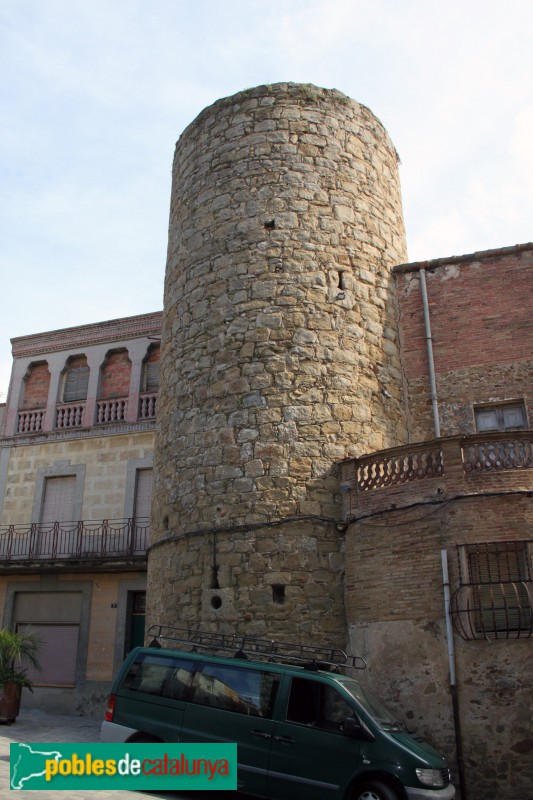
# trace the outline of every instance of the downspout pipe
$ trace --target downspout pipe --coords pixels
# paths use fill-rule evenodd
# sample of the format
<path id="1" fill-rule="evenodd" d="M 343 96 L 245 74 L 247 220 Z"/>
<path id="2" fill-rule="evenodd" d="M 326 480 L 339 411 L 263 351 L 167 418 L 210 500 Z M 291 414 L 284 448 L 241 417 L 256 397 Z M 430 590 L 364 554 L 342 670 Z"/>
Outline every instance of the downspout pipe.
<path id="1" fill-rule="evenodd" d="M 458 696 L 456 680 L 455 657 L 453 634 L 450 611 L 450 585 L 449 580 L 447 552 L 444 548 L 441 552 L 441 558 L 444 593 L 445 616 L 450 680 L 450 691 L 451 695 L 454 726 L 456 747 L 457 763 L 461 797 L 462 800 L 467 800 L 467 796 L 463 755 Z"/>
<path id="2" fill-rule="evenodd" d="M 423 307 L 425 331 L 428 359 L 431 394 L 433 413 L 435 438 L 440 438 L 441 434 L 435 374 L 433 354 L 433 345 L 430 320 L 426 278 L 426 270 L 422 267 L 420 270 L 420 279 Z"/>

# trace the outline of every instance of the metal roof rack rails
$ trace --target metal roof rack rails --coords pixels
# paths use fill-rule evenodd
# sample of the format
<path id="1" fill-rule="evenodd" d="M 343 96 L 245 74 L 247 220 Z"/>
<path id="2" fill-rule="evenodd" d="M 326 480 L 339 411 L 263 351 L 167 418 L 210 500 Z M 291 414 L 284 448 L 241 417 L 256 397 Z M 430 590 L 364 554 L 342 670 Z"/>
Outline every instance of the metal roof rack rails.
<path id="1" fill-rule="evenodd" d="M 362 657 L 347 654 L 342 649 L 323 646 L 302 645 L 274 640 L 246 636 L 239 634 L 226 634 L 155 624 L 150 627 L 147 634 L 151 639 L 150 646 L 161 647 L 165 641 L 176 643 L 194 650 L 232 652 L 236 658 L 247 658 L 264 659 L 274 662 L 300 665 L 312 670 L 322 669 L 337 670 L 349 668 L 358 669 L 366 669 L 366 662 Z"/>

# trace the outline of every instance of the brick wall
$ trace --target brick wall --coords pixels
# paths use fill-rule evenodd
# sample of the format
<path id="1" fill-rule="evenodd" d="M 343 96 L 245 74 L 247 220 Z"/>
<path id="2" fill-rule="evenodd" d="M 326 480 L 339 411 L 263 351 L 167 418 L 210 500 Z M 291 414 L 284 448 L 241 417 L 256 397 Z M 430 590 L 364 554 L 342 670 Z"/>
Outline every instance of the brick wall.
<path id="1" fill-rule="evenodd" d="M 24 389 L 23 408 L 40 408 L 45 407 L 47 403 L 50 380 L 50 373 L 46 362 L 31 364 L 29 372 L 25 380 Z"/>
<path id="2" fill-rule="evenodd" d="M 129 392 L 131 369 L 131 363 L 126 349 L 109 353 L 101 370 L 101 378 L 99 395 L 100 399 L 109 399 L 119 397 L 127 397 Z"/>
<path id="3" fill-rule="evenodd" d="M 533 538 L 532 499 L 525 497 L 476 497 L 456 501 L 444 506 L 412 509 L 409 513 L 394 511 L 350 527 L 346 550 L 346 613 L 349 621 L 350 650 L 366 658 L 370 667 L 360 677 L 391 705 L 406 714 L 411 728 L 439 747 L 454 765 L 455 752 L 444 617 L 444 600 L 440 550 L 448 549 L 452 590 L 458 588 L 458 544 Z M 532 640 L 466 641 L 455 635 L 457 680 L 469 800 L 484 800 L 489 797 L 504 800 L 528 797 L 533 781 L 533 740 L 530 733 L 533 712 L 531 652 Z"/>
<path id="4" fill-rule="evenodd" d="M 533 244 L 454 259 L 443 259 L 428 263 L 426 275 L 442 436 L 474 432 L 473 405 L 525 398 L 530 424 L 533 417 L 533 319 L 531 315 L 531 301 L 533 297 Z M 433 422 L 419 271 L 417 265 L 405 266 L 395 272 L 398 294 L 402 359 L 405 374 L 410 420 L 410 441 L 426 440 L 433 437 Z"/>

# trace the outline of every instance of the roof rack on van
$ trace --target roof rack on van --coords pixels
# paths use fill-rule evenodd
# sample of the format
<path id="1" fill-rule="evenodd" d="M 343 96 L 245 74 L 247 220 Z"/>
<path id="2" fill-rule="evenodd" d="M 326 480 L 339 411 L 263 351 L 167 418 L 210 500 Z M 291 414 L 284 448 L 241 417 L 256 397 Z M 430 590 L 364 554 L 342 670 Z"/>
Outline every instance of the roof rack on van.
<path id="1" fill-rule="evenodd" d="M 366 662 L 362 657 L 346 654 L 342 649 L 298 644 L 266 639 L 244 636 L 240 634 L 226 634 L 155 624 L 149 628 L 147 635 L 152 638 L 151 646 L 158 646 L 161 640 L 175 642 L 195 650 L 203 649 L 213 651 L 232 652 L 236 657 L 245 658 L 249 656 L 257 658 L 265 658 L 270 661 L 275 662 L 300 664 L 309 669 L 341 669 L 345 668 L 366 669 Z"/>

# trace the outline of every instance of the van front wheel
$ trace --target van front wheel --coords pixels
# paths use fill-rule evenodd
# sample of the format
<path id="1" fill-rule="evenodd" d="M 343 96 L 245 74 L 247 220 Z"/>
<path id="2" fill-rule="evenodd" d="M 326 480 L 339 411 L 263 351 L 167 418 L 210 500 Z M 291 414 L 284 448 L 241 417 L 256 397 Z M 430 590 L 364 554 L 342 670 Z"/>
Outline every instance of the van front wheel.
<path id="1" fill-rule="evenodd" d="M 388 785 L 375 781 L 369 781 L 354 793 L 353 800 L 398 800 L 398 795 Z"/>

